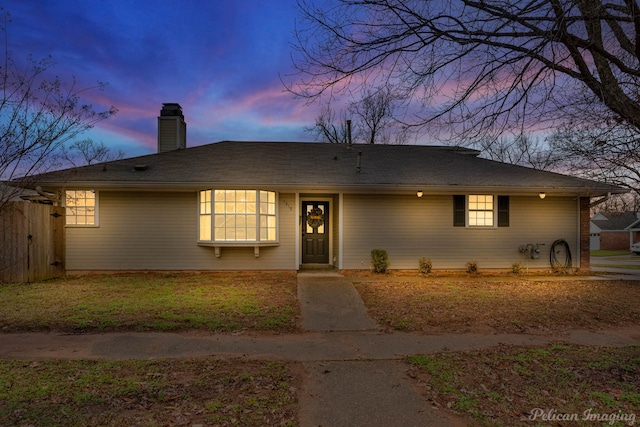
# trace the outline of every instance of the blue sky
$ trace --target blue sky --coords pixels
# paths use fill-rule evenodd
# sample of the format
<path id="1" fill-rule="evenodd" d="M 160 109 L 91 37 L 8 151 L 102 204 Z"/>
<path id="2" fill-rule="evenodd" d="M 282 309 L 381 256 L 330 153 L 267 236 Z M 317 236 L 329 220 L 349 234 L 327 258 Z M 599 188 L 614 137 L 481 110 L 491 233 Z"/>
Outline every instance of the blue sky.
<path id="1" fill-rule="evenodd" d="M 116 116 L 100 123 L 81 138 L 88 137 L 124 151 L 128 156 L 152 153 L 156 148 L 157 117 L 164 102 L 181 103 L 187 124 L 188 145 L 193 146 L 222 140 L 309 141 L 313 137 L 303 129 L 313 123 L 318 111 L 285 91 L 280 78 L 292 72 L 290 55 L 296 16 L 295 0 L 193 0 L 189 1 L 165 0 L 106 0 L 4 0 L 1 6 L 12 15 L 8 30 L 9 48 L 17 61 L 31 54 L 37 59 L 51 54 L 56 64 L 53 72 L 68 83 L 75 76 L 79 87 L 95 86 L 97 81 L 109 83 L 104 92 L 92 91 L 89 99 L 95 107 L 113 105 L 120 110 Z"/>

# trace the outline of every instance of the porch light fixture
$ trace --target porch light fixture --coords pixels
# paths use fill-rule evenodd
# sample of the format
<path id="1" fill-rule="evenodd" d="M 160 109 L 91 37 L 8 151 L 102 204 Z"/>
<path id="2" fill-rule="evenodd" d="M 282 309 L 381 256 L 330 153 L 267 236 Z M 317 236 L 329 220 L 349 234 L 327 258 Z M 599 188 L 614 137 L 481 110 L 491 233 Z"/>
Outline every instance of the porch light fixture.
<path id="1" fill-rule="evenodd" d="M 544 192 L 540 192 L 539 195 L 540 199 L 545 199 L 546 195 L 546 193 Z"/>
<path id="2" fill-rule="evenodd" d="M 416 193 L 418 198 L 421 198 L 423 195 L 423 191 L 419 190 L 418 189 L 417 193 Z"/>

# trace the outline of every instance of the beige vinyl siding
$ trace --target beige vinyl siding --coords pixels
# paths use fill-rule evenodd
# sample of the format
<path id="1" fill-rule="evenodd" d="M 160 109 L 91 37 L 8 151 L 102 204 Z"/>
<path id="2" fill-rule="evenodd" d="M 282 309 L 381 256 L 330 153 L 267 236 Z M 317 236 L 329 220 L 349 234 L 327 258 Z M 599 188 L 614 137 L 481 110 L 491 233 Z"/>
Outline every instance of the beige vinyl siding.
<path id="1" fill-rule="evenodd" d="M 253 247 L 231 248 L 221 248 L 221 258 L 216 258 L 214 248 L 197 245 L 198 230 L 197 192 L 123 192 L 101 191 L 99 213 L 100 217 L 99 228 L 67 228 L 67 270 L 230 270 L 295 269 L 294 261 L 295 245 L 295 214 L 292 208 L 295 199 L 293 194 L 279 194 L 279 247 L 261 247 L 259 259 L 255 257 Z"/>
<path id="2" fill-rule="evenodd" d="M 526 260 L 517 248 L 528 243 L 542 243 L 540 259 L 527 261 L 530 268 L 545 268 L 549 266 L 549 253 L 551 245 L 556 239 L 564 239 L 569 243 L 575 266 L 578 252 L 577 218 L 579 213 L 577 203 L 572 197 L 563 198 L 549 197 L 542 201 L 536 196 L 526 197 L 510 196 L 510 226 L 497 228 L 475 228 L 453 227 L 453 205 L 452 196 L 383 196 L 345 195 L 343 203 L 344 239 L 344 269 L 370 269 L 370 250 L 375 249 L 387 250 L 392 269 L 417 269 L 420 257 L 430 257 L 435 269 L 464 269 L 467 261 L 477 261 L 480 268 L 510 268 L 513 263 L 520 262 L 524 267 Z"/>
<path id="3" fill-rule="evenodd" d="M 340 227 L 339 218 L 340 220 L 339 210 L 341 209 L 338 194 L 333 196 L 331 217 L 333 222 L 332 231 L 332 237 L 333 235 L 332 244 L 332 252 L 333 258 L 328 262 L 336 268 L 338 268 L 339 251 Z"/>

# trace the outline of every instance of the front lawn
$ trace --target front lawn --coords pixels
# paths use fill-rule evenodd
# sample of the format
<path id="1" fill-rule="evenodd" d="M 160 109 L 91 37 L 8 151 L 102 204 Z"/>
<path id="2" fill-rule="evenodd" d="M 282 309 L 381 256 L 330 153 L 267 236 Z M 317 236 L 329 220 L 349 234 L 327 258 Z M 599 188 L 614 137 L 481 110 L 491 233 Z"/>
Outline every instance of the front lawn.
<path id="1" fill-rule="evenodd" d="M 133 425 L 144 426 L 195 425 L 298 426 L 297 394 L 306 375 L 298 363 L 209 358 L 201 360 L 126 361 L 46 360 L 26 361 L 0 360 L 0 426 L 108 426 Z M 295 321 L 298 311 L 295 273 L 288 272 L 244 273 L 94 275 L 22 285 L 0 285 L 0 331 L 7 332 L 46 330 L 73 332 L 199 330 L 228 332 L 245 330 L 284 333 L 296 332 Z M 640 346 L 614 347 L 564 345 L 560 342 L 546 346 L 522 347 L 503 345 L 488 350 L 413 356 L 407 359 L 408 373 L 430 404 L 457 412 L 478 426 L 595 425 L 631 425 L 628 416 L 640 414 Z M 640 282 L 592 281 L 580 277 L 544 280 L 525 277 L 379 275 L 349 274 L 370 312 L 380 324 L 393 329 L 424 333 L 497 332 L 553 334 L 576 328 L 603 329 L 640 324 Z M 579 422 L 543 419 L 563 415 L 579 418 Z M 582 418 L 586 416 L 601 416 L 599 424 Z"/>
<path id="2" fill-rule="evenodd" d="M 223 361 L 211 359 L 205 360 L 122 361 L 52 360 L 26 361 L 12 360 L 0 362 L 0 426 L 59 426 L 78 427 L 133 426 L 148 427 L 171 426 L 297 426 L 297 380 L 286 363 L 232 359 Z"/>
<path id="3" fill-rule="evenodd" d="M 640 282 L 627 281 L 599 281 L 576 278 L 557 280 L 553 279 L 536 281 L 515 278 L 449 277 L 411 277 L 388 275 L 354 275 L 350 277 L 361 295 L 370 313 L 381 325 L 398 330 L 428 333 L 456 333 L 469 332 L 492 333 L 557 333 L 572 329 L 604 329 L 636 324 L 640 324 Z"/>
<path id="4" fill-rule="evenodd" d="M 433 355 L 416 355 L 409 358 L 409 374 L 430 404 L 453 411 L 471 418 L 470 426 L 498 427 L 503 426 L 635 426 L 640 416 L 640 346 L 614 348 L 574 346 L 552 344 L 544 347 L 529 348 L 513 346 L 501 346 L 493 349 L 460 353 L 445 353 Z"/>
<path id="5" fill-rule="evenodd" d="M 289 272 L 270 272 L 266 273 L 136 274 L 92 275 L 26 284 L 0 285 L 0 332 L 50 330 L 70 332 L 89 331 L 162 331 L 199 330 L 226 332 L 245 330 L 288 332 L 295 330 L 295 318 L 298 313 L 296 294 L 296 274 Z"/>

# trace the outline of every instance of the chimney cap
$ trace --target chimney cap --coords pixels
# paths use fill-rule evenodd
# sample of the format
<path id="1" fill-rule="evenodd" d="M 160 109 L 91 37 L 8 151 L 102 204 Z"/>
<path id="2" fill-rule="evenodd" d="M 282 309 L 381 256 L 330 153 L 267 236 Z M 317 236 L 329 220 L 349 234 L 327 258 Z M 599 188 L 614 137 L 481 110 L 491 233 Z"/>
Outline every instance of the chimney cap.
<path id="1" fill-rule="evenodd" d="M 183 118 L 184 120 L 182 109 L 179 103 L 162 103 L 163 107 L 161 111 L 161 116 L 179 116 Z"/>

